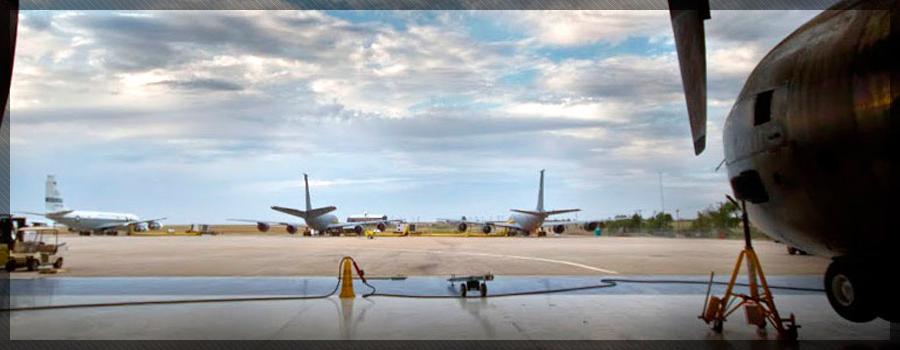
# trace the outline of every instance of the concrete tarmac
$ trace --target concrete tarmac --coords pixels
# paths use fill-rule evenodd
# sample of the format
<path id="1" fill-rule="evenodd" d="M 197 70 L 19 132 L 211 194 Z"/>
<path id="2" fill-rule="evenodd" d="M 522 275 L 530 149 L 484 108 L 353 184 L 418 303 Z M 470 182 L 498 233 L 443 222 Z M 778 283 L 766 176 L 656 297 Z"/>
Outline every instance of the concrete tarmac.
<path id="1" fill-rule="evenodd" d="M 740 240 L 567 236 L 538 238 L 532 237 L 473 238 L 450 237 L 381 237 L 370 240 L 360 237 L 310 237 L 279 235 L 243 235 L 132 237 L 87 237 L 64 235 L 59 238 L 69 246 L 65 259 L 65 271 L 59 276 L 335 276 L 340 257 L 353 256 L 371 276 L 446 276 L 452 274 L 545 275 L 648 274 L 708 274 L 713 271 L 720 275 L 730 272 L 743 245 Z M 774 275 L 823 275 L 830 260 L 821 257 L 788 255 L 783 244 L 760 240 L 754 244 L 766 273 Z M 11 274 L 12 278 L 35 278 L 37 273 L 18 272 Z"/>
<path id="2" fill-rule="evenodd" d="M 715 333 L 703 322 L 697 319 L 706 291 L 704 285 L 650 284 L 622 284 L 612 287 L 565 293 L 507 297 L 427 299 L 358 296 L 369 290 L 357 281 L 357 297 L 352 299 L 329 298 L 310 300 L 265 301 L 102 307 L 37 311 L 15 311 L 10 313 L 10 337 L 15 340 L 30 339 L 424 339 L 603 340 L 776 339 L 776 332 L 769 327 L 765 330 L 745 324 L 742 309 L 730 317 L 722 334 Z M 223 278 L 62 278 L 12 281 L 12 305 L 16 306 L 147 300 L 196 299 L 268 295 L 325 294 L 333 288 L 336 278 L 237 277 Z M 785 318 L 792 312 L 801 326 L 799 338 L 814 340 L 889 340 L 891 325 L 881 320 L 860 324 L 845 321 L 832 311 L 822 292 L 776 290 L 776 303 Z M 572 276 L 497 277 L 489 283 L 491 293 L 540 290 L 597 284 L 600 277 Z M 401 292 L 416 295 L 455 295 L 458 291 L 443 278 L 417 277 L 399 281 L 372 281 L 376 288 L 387 293 Z M 772 276 L 770 284 L 814 288 L 822 282 L 812 277 L 791 276 Z M 616 276 L 620 278 L 704 280 L 702 276 Z M 714 294 L 721 293 L 721 287 L 715 287 Z"/>

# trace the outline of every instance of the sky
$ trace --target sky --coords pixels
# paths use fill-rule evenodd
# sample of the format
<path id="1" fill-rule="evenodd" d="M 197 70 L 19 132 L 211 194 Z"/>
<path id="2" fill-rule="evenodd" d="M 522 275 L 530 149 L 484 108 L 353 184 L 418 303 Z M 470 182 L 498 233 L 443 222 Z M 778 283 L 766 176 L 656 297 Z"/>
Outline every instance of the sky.
<path id="1" fill-rule="evenodd" d="M 146 218 L 166 216 L 169 223 L 224 223 L 228 217 L 284 221 L 292 218 L 268 208 L 273 205 L 304 207 L 302 173 L 310 174 L 313 206 L 336 205 L 340 218 L 365 212 L 412 220 L 460 217 L 495 219 L 507 216 L 510 208 L 533 209 L 536 204 L 539 169 L 546 169 L 545 208 L 550 209 L 581 208 L 578 219 L 601 219 L 638 212 L 646 216 L 664 209 L 685 219 L 730 194 L 725 169 L 714 170 L 723 158 L 721 129 L 727 112 L 756 63 L 785 36 L 819 11 L 715 11 L 706 23 L 709 90 L 707 150 L 694 157 L 668 14 L 664 11 L 134 11 L 22 11 L 10 99 L 11 205 L 12 211 L 43 211 L 45 175 L 56 174 L 67 208 L 131 212 Z"/>

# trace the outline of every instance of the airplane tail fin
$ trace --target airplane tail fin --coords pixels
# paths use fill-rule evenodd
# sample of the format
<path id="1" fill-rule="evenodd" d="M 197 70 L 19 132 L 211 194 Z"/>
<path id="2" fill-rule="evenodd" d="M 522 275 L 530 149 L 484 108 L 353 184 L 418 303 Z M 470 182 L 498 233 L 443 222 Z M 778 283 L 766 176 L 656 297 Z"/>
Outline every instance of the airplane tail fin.
<path id="1" fill-rule="evenodd" d="M 63 200 L 59 191 L 57 187 L 57 182 L 54 175 L 48 175 L 45 186 L 45 208 L 48 213 L 58 212 L 66 209 L 63 203 Z"/>
<path id="2" fill-rule="evenodd" d="M 544 198 L 544 170 L 543 168 L 540 172 L 540 178 L 539 189 L 537 205 L 536 210 L 538 212 L 543 212 L 544 210 L 543 200 Z"/>
<path id="3" fill-rule="evenodd" d="M 271 207 L 271 209 L 291 215 L 303 218 L 304 220 L 318 217 L 333 211 L 337 208 L 332 206 L 317 208 L 312 208 L 310 197 L 308 179 L 308 175 L 304 173 L 305 197 L 306 210 L 302 210 L 290 208 L 275 206 Z"/>
<path id="4" fill-rule="evenodd" d="M 304 173 L 305 195 L 306 211 L 308 212 L 312 211 L 312 209 L 310 197 L 308 179 L 308 174 Z"/>

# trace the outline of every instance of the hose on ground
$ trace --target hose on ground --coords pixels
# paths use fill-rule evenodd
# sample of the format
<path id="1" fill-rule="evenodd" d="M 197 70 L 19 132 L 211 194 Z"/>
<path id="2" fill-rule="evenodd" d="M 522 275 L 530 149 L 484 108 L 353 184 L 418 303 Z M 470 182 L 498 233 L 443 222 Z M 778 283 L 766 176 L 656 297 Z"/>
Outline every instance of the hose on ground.
<path id="1" fill-rule="evenodd" d="M 160 300 L 99 303 L 69 304 L 14 307 L 0 309 L 0 312 L 27 311 L 34 311 L 60 309 L 87 308 L 113 307 L 130 306 L 159 305 L 184 304 L 207 303 L 236 302 L 265 301 L 306 300 L 328 298 L 336 293 L 341 284 L 340 274 L 343 258 L 339 266 L 338 279 L 333 289 L 328 293 L 320 295 L 304 295 L 282 296 L 252 297 L 235 298 L 195 299 Z"/>
<path id="2" fill-rule="evenodd" d="M 707 281 L 685 280 L 674 280 L 670 279 L 662 280 L 650 280 L 628 279 L 622 279 L 608 278 L 602 280 L 604 282 L 629 283 L 658 284 L 683 284 L 706 285 L 711 283 Z M 817 288 L 794 287 L 788 286 L 768 285 L 769 289 L 815 292 L 825 292 L 825 290 Z M 728 285 L 728 282 L 714 281 L 713 280 L 712 285 Z M 737 282 L 733 285 L 738 286 L 749 287 L 749 284 Z"/>

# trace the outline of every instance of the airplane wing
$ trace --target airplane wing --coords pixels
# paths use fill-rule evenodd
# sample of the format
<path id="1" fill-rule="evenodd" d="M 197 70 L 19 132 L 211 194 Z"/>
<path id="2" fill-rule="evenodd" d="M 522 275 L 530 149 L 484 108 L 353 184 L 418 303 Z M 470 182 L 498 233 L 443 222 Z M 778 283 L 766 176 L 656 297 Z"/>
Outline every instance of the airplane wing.
<path id="1" fill-rule="evenodd" d="M 167 218 L 163 217 L 161 218 L 142 220 L 131 221 L 119 223 L 113 223 L 96 227 L 93 229 L 103 230 L 117 228 L 123 228 L 128 226 L 133 225 L 152 222 L 157 221 L 165 220 Z"/>
<path id="2" fill-rule="evenodd" d="M 601 221 L 597 220 L 593 221 L 589 220 L 583 220 L 579 221 L 546 221 L 542 223 L 541 227 L 551 227 L 559 225 L 566 225 L 564 226 L 573 225 L 582 225 L 590 223 L 598 223 Z"/>
<path id="3" fill-rule="evenodd" d="M 487 222 L 483 224 L 492 226 L 505 228 L 512 229 L 516 229 L 520 230 L 523 228 L 517 224 L 504 222 Z"/>
<path id="4" fill-rule="evenodd" d="M 256 223 L 254 224 L 263 223 L 269 225 L 293 226 L 298 227 L 305 227 L 305 224 L 295 223 L 284 222 L 268 221 L 262 220 L 240 219 L 226 219 L 229 221 L 239 222 Z"/>
<path id="5" fill-rule="evenodd" d="M 47 213 L 33 212 L 26 211 L 22 211 L 16 212 L 23 214 L 40 216 L 47 217 L 51 215 L 57 216 L 61 216 L 72 212 L 75 210 L 64 210 L 60 211 Z"/>

